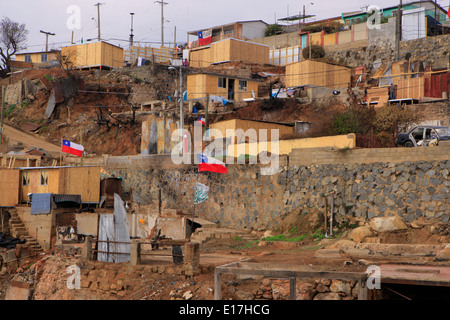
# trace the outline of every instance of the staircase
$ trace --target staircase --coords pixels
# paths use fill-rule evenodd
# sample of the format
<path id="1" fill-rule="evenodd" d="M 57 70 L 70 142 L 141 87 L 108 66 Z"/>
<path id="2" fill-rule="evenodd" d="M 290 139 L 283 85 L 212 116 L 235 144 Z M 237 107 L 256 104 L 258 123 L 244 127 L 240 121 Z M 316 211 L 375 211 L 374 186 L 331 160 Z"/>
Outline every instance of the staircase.
<path id="1" fill-rule="evenodd" d="M 201 244 L 208 241 L 212 239 L 233 239 L 234 237 L 238 237 L 244 240 L 252 241 L 257 238 L 251 234 L 249 230 L 239 230 L 224 228 L 220 228 L 214 224 L 202 224 L 202 227 L 198 229 L 192 234 L 191 239 L 192 242 L 196 242 Z"/>
<path id="2" fill-rule="evenodd" d="M 11 216 L 11 217 L 9 221 L 10 229 L 11 236 L 17 238 L 26 240 L 26 243 L 30 248 L 36 255 L 44 252 L 43 248 L 41 247 L 36 239 L 29 235 L 27 228 L 25 226 L 20 218 L 16 212 L 10 212 Z"/>

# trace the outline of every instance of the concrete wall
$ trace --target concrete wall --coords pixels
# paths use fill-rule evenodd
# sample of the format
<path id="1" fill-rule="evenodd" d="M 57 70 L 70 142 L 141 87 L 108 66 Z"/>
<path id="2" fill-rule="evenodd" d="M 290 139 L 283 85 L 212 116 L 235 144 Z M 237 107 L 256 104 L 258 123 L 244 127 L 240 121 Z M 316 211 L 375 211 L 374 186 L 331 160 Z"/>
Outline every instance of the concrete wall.
<path id="1" fill-rule="evenodd" d="M 388 45 L 391 46 L 395 45 L 396 37 L 395 39 L 396 29 L 396 25 L 397 25 L 395 17 L 388 19 L 388 23 L 382 24 L 380 25 L 380 29 L 369 29 L 369 45 L 374 46 Z"/>
<path id="2" fill-rule="evenodd" d="M 349 148 L 356 148 L 356 134 L 350 134 L 348 135 L 334 136 L 313 138 L 309 138 L 285 140 L 280 140 L 278 143 L 280 155 L 289 155 L 294 149 L 301 149 L 318 148 L 325 147 L 338 149 Z M 228 148 L 228 155 L 237 157 L 242 154 L 247 154 L 252 156 L 256 156 L 264 151 L 270 152 L 272 147 L 271 143 L 269 142 L 266 144 L 255 143 L 231 145 Z"/>
<path id="3" fill-rule="evenodd" d="M 306 149 L 295 151 L 288 157 L 280 157 L 280 172 L 272 176 L 261 175 L 260 165 L 228 165 L 228 174 L 200 173 L 195 165 L 176 166 L 171 163 L 170 158 L 163 160 L 168 166 L 160 165 L 154 168 L 149 161 L 137 167 L 126 165 L 106 169 L 111 173 L 124 179 L 124 192 L 130 189 L 156 202 L 159 188 L 162 192 L 163 207 L 182 210 L 186 213 L 194 213 L 193 198 L 194 187 L 197 181 L 210 186 L 210 199 L 204 203 L 195 207 L 196 216 L 212 221 L 219 221 L 224 227 L 241 228 L 274 228 L 282 222 L 286 215 L 294 211 L 308 212 L 313 207 L 323 209 L 324 203 L 323 194 L 328 195 L 333 189 L 336 193 L 335 210 L 338 221 L 348 214 L 366 218 L 378 216 L 398 215 L 407 221 L 421 216 L 438 218 L 445 222 L 449 221 L 450 203 L 449 185 L 450 151 L 449 145 L 430 148 L 406 148 L 341 150 L 335 151 Z"/>
<path id="4" fill-rule="evenodd" d="M 45 250 L 50 249 L 51 245 L 52 237 L 56 237 L 55 220 L 56 212 L 61 209 L 52 210 L 50 214 L 35 215 L 31 215 L 31 207 L 15 207 L 18 215 L 24 224 L 30 235 L 37 240 L 40 246 Z"/>

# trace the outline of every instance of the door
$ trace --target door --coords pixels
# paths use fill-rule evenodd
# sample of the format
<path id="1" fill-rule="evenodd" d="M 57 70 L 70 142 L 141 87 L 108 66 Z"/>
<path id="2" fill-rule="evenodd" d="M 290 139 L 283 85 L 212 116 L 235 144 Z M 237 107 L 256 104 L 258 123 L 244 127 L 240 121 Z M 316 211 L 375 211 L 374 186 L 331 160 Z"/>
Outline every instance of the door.
<path id="1" fill-rule="evenodd" d="M 308 34 L 304 33 L 306 34 L 301 34 L 301 49 L 303 49 L 307 47 L 308 41 L 307 42 L 308 38 Z"/>
<path id="2" fill-rule="evenodd" d="M 234 100 L 235 92 L 235 79 L 228 79 L 228 100 Z"/>

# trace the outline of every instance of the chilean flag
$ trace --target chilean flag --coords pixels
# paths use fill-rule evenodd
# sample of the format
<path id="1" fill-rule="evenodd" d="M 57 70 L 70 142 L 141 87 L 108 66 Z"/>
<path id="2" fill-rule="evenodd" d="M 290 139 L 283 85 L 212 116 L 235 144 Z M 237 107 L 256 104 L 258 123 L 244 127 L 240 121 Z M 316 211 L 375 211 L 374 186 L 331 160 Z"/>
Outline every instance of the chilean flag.
<path id="1" fill-rule="evenodd" d="M 63 140 L 62 151 L 63 152 L 71 154 L 76 156 L 81 157 L 83 156 L 84 148 L 84 147 L 78 144 L 73 143 L 67 140 Z"/>
<path id="2" fill-rule="evenodd" d="M 205 30 L 207 31 L 202 31 L 198 32 L 198 42 L 199 46 L 203 46 L 212 43 L 212 30 Z"/>
<path id="3" fill-rule="evenodd" d="M 222 161 L 209 157 L 200 154 L 199 157 L 199 172 L 211 172 L 227 174 L 227 169 L 225 165 Z"/>
<path id="4" fill-rule="evenodd" d="M 206 120 L 204 118 L 200 117 L 199 116 L 198 121 L 199 123 L 203 125 L 205 125 L 206 124 Z"/>
<path id="5" fill-rule="evenodd" d="M 450 20 L 450 4 L 448 10 L 447 15 Z"/>

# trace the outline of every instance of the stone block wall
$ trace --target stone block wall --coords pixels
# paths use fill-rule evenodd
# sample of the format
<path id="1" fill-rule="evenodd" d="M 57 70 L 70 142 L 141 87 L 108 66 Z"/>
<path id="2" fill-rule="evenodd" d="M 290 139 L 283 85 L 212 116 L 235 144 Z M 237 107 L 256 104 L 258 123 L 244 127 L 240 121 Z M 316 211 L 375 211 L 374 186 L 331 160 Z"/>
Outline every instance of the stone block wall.
<path id="1" fill-rule="evenodd" d="M 335 193 L 334 208 L 335 216 L 338 221 L 348 215 L 356 216 L 368 219 L 379 216 L 400 215 L 406 222 L 422 216 L 438 218 L 445 222 L 449 222 L 450 212 L 450 183 L 448 178 L 450 169 L 449 153 L 441 155 L 440 160 L 417 160 L 411 153 L 423 152 L 418 148 L 397 148 L 384 150 L 377 155 L 373 149 L 364 149 L 365 157 L 361 154 L 361 150 L 349 150 L 346 158 L 335 158 L 322 159 L 320 164 L 300 163 L 291 155 L 292 160 L 289 165 L 282 166 L 277 174 L 270 176 L 261 175 L 260 165 L 228 165 L 228 173 L 223 175 L 214 173 L 198 173 L 196 166 L 166 169 L 116 168 L 107 171 L 124 179 L 124 192 L 132 190 L 156 203 L 161 188 L 163 207 L 180 210 L 188 214 L 193 214 L 211 221 L 219 221 L 223 227 L 238 228 L 273 229 L 279 225 L 288 214 L 295 211 L 308 212 L 312 207 L 323 210 L 327 196 L 328 206 L 331 202 L 331 192 Z M 197 182 L 210 186 L 209 200 L 194 207 L 193 200 L 194 187 Z M 443 149 L 427 149 L 428 155 L 437 158 Z"/>
<path id="2" fill-rule="evenodd" d="M 400 44 L 400 56 L 403 60 L 408 52 L 411 55 L 410 61 L 426 61 L 434 68 L 448 68 L 450 52 L 450 35 L 441 35 L 433 37 L 427 37 L 415 40 L 403 41 Z M 369 70 L 375 61 L 390 61 L 395 60 L 396 56 L 395 47 L 395 41 L 382 40 L 371 43 L 374 45 L 365 46 L 358 49 L 353 48 L 345 50 L 326 50 L 327 54 L 326 56 L 333 59 L 334 61 L 341 62 L 350 67 L 355 67 L 365 65 Z M 392 40 L 394 34 L 392 32 L 390 40 Z"/>

